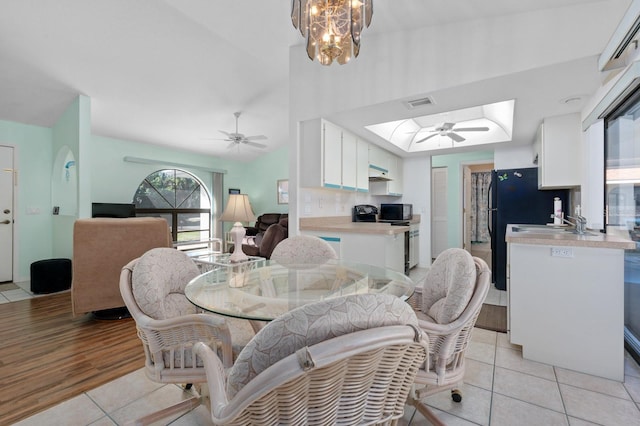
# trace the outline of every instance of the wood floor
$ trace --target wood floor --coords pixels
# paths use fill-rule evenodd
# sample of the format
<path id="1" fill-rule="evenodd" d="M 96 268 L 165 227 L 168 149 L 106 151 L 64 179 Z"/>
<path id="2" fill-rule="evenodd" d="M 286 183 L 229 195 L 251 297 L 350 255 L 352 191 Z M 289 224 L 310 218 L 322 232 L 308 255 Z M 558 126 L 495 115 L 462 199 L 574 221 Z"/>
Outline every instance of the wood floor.
<path id="1" fill-rule="evenodd" d="M 0 305 L 0 424 L 11 424 L 133 371 L 145 366 L 142 346 L 136 334 L 135 323 L 132 319 L 116 320 L 96 320 L 89 314 L 72 318 L 70 292 L 66 292 Z"/>

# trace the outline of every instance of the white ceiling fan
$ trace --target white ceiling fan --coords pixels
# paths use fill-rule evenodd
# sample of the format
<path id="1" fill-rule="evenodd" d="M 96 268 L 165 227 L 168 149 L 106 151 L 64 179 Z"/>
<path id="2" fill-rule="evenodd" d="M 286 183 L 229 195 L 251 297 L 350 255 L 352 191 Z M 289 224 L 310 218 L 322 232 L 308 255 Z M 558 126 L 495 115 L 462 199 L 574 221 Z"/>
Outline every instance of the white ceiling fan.
<path id="1" fill-rule="evenodd" d="M 223 139 L 213 139 L 216 140 L 220 140 L 232 142 L 227 146 L 227 150 L 234 146 L 238 146 L 238 147 L 242 144 L 246 144 L 258 148 L 266 148 L 267 145 L 255 142 L 257 140 L 265 140 L 268 138 L 263 135 L 246 136 L 238 131 L 238 120 L 242 112 L 235 112 L 234 115 L 236 119 L 236 125 L 235 132 L 227 132 L 222 130 L 218 130 L 227 137 Z"/>
<path id="2" fill-rule="evenodd" d="M 443 125 L 435 128 L 429 132 L 434 133 L 415 142 L 416 143 L 420 143 L 425 141 L 436 136 L 446 136 L 450 137 L 453 141 L 457 142 L 461 142 L 467 139 L 454 132 L 481 131 L 488 131 L 490 127 L 467 127 L 453 128 L 457 123 L 443 123 Z"/>

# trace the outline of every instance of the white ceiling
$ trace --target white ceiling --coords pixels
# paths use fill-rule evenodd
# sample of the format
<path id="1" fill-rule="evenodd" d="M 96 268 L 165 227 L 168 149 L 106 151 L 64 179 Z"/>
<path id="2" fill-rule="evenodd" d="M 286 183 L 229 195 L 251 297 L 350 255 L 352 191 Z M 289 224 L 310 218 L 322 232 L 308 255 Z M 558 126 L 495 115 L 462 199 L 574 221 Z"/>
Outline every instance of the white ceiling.
<path id="1" fill-rule="evenodd" d="M 268 152 L 288 143 L 288 103 L 289 47 L 303 42 L 289 19 L 291 1 L 285 0 L 246 0 L 224 1 L 198 0 L 0 0 L 0 119 L 50 127 L 79 93 L 91 98 L 93 134 L 175 147 L 233 159 L 250 160 L 261 154 L 246 147 L 227 150 L 228 142 L 206 140 L 223 136 L 218 130 L 235 131 L 234 111 L 242 111 L 238 130 L 246 135 L 267 135 Z M 502 100 L 517 99 L 516 109 L 521 114 L 515 119 L 514 139 L 520 127 L 529 133 L 550 110 L 557 111 L 558 100 L 566 96 L 594 92 L 600 79 L 592 58 L 562 65 L 552 70 L 547 68 L 482 83 L 480 88 L 453 87 L 433 94 L 439 101 L 440 112 L 460 104 L 479 105 L 495 101 L 497 90 Z M 426 26 L 441 25 L 559 7 L 575 7 L 594 2 L 616 3 L 616 14 L 631 0 L 419 0 L 375 0 L 372 26 L 362 33 L 362 50 L 367 48 L 367 34 L 381 34 Z M 371 118 L 365 109 L 345 115 L 352 122 L 340 124 L 353 127 L 358 134 Z M 388 119 L 384 109 L 376 108 L 377 121 L 401 119 L 394 111 L 395 105 L 388 108 Z M 577 103 L 560 111 L 579 111 L 583 104 Z M 540 90 L 531 90 L 532 82 L 547 86 Z"/>

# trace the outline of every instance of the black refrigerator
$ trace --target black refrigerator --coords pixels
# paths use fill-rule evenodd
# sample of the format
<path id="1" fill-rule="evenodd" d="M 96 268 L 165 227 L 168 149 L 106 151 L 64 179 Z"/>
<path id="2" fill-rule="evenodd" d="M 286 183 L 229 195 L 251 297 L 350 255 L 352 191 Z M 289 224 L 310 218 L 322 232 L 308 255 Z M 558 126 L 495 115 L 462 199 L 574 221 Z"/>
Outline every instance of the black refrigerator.
<path id="1" fill-rule="evenodd" d="M 488 222 L 491 239 L 492 269 L 492 278 L 496 288 L 502 290 L 506 290 L 506 276 L 507 248 L 505 237 L 507 224 L 542 224 L 553 223 L 554 198 L 559 197 L 562 201 L 563 211 L 567 211 L 569 204 L 569 191 L 565 189 L 559 190 L 538 190 L 538 168 L 524 168 L 519 169 L 492 170 L 491 188 L 488 194 L 489 218 Z"/>

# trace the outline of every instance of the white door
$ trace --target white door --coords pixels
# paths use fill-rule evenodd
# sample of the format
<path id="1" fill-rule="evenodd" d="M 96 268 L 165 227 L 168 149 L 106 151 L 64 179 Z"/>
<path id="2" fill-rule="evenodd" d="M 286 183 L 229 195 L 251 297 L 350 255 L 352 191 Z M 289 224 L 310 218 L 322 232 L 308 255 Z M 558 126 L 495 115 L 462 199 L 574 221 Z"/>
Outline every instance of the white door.
<path id="1" fill-rule="evenodd" d="M 465 165 L 463 168 L 463 247 L 466 251 L 471 252 L 471 178 L 471 168 Z"/>
<path id="2" fill-rule="evenodd" d="M 14 182 L 13 178 L 14 174 L 13 165 L 13 148 L 5 146 L 0 146 L 0 282 L 13 281 L 13 188 Z"/>
<path id="3" fill-rule="evenodd" d="M 446 167 L 432 168 L 432 192 L 431 209 L 432 213 L 431 224 L 431 235 L 432 239 L 431 244 L 432 249 L 431 253 L 433 260 L 443 251 L 448 248 L 448 220 L 447 215 L 448 211 L 447 206 L 447 187 L 448 171 Z"/>

